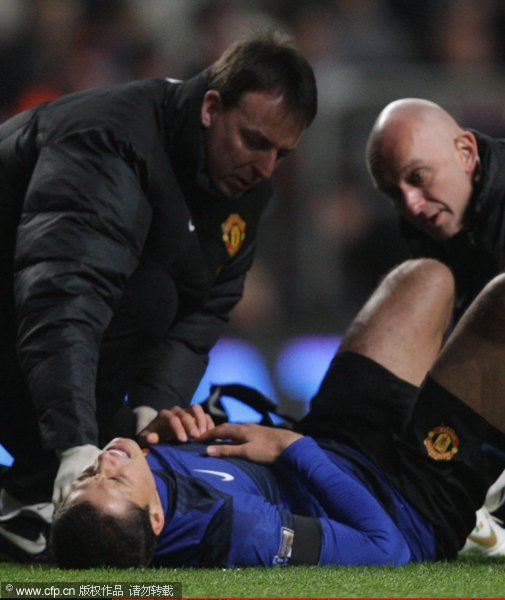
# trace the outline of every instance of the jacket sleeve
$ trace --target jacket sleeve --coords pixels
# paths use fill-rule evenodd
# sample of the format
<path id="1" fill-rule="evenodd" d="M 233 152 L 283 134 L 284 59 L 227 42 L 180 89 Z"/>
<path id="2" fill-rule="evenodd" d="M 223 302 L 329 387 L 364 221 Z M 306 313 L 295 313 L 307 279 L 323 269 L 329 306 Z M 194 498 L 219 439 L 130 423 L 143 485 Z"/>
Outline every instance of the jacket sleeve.
<path id="1" fill-rule="evenodd" d="M 129 276 L 137 266 L 150 221 L 151 211 L 140 184 L 142 165 L 133 152 L 102 132 L 90 131 L 69 136 L 42 149 L 29 185 L 17 234 L 14 287 L 18 326 L 18 355 L 39 420 L 43 444 L 47 448 L 62 449 L 88 443 L 97 443 L 97 427 L 95 413 L 95 390 L 99 343 Z"/>
<path id="2" fill-rule="evenodd" d="M 400 531 L 373 495 L 363 486 L 333 464 L 312 438 L 304 437 L 292 444 L 284 451 L 277 463 L 278 468 L 294 472 L 304 481 L 309 492 L 319 503 L 325 515 L 319 518 L 322 534 L 320 565 L 398 565 L 407 563 L 410 558 L 410 550 Z"/>
<path id="3" fill-rule="evenodd" d="M 252 263 L 254 252 L 254 244 L 224 267 L 212 288 L 203 308 L 196 312 L 190 314 L 176 323 L 167 336 L 149 356 L 144 367 L 139 374 L 129 396 L 132 406 L 147 405 L 159 410 L 176 406 L 188 407 L 208 364 L 208 353 L 221 336 L 229 318 L 229 313 L 242 296 L 246 274 Z"/>

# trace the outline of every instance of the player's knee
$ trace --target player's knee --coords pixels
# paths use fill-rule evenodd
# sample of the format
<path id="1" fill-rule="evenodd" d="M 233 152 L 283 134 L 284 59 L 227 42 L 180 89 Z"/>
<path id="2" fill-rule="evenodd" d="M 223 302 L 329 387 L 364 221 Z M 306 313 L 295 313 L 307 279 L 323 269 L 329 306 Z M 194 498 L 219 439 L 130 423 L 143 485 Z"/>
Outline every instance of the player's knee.
<path id="1" fill-rule="evenodd" d="M 392 273 L 394 277 L 406 278 L 410 279 L 431 295 L 440 297 L 440 299 L 445 299 L 449 302 L 453 302 L 455 294 L 455 282 L 454 277 L 449 267 L 437 260 L 428 258 L 409 259 L 399 265 Z"/>
<path id="2" fill-rule="evenodd" d="M 455 295 L 455 279 L 452 272 L 448 266 L 439 261 L 432 259 L 418 259 L 421 264 L 420 267 L 425 273 L 431 285 L 440 290 L 441 293 L 453 299 Z"/>
<path id="3" fill-rule="evenodd" d="M 502 273 L 494 278 L 487 284 L 482 293 L 486 297 L 498 306 L 505 307 L 505 273 Z"/>

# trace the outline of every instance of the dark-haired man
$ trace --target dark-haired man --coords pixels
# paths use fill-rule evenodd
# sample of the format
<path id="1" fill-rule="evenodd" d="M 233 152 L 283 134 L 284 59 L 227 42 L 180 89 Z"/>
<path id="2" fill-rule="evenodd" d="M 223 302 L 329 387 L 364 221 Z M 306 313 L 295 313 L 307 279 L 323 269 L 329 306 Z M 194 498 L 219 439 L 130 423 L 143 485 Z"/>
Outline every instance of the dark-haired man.
<path id="1" fill-rule="evenodd" d="M 459 318 L 477 294 L 491 278 L 503 271 L 505 256 L 505 177 L 502 164 L 505 159 L 505 140 L 494 139 L 477 131 L 462 128 L 450 114 L 439 105 L 423 99 L 407 98 L 389 103 L 380 113 L 370 132 L 366 153 L 368 166 L 376 187 L 389 197 L 401 218 L 401 229 L 413 256 L 437 258 L 451 267 L 456 279 L 457 295 L 455 317 Z M 505 472 L 491 488 L 484 509 L 478 514 L 476 528 L 468 547 L 480 548 L 487 553 L 492 534 L 492 529 L 498 527 L 489 514 L 505 495 Z"/>
<path id="2" fill-rule="evenodd" d="M 149 550 L 156 539 L 154 558 L 156 564 L 221 567 L 296 564 L 339 565 L 402 565 L 409 562 L 453 558 L 474 526 L 476 508 L 481 506 L 489 486 L 503 468 L 505 457 L 504 375 L 505 321 L 505 276 L 499 276 L 479 295 L 440 352 L 443 337 L 453 310 L 454 280 L 449 268 L 435 260 L 408 260 L 388 275 L 357 316 L 343 340 L 306 417 L 294 431 L 259 426 L 226 424 L 211 428 L 197 438 L 199 443 L 151 446 L 145 459 L 139 445 L 128 439 L 114 439 L 74 483 L 70 493 L 56 514 L 52 534 L 54 554 L 60 566 L 83 567 L 105 564 L 123 566 L 149 564 Z M 126 552 L 136 538 L 145 552 Z M 505 547 L 504 534 L 495 545 Z"/>
<path id="3" fill-rule="evenodd" d="M 22 113 L 0 126 L 0 187 L 1 191 L 0 308 L 0 441 L 16 459 L 3 481 L 0 497 L 0 545 L 29 557 L 38 554 L 44 544 L 39 528 L 50 520 L 50 500 L 61 501 L 74 477 L 114 432 L 132 430 L 129 407 L 135 411 L 138 432 L 161 407 L 187 406 L 205 369 L 209 350 L 220 336 L 231 309 L 241 297 L 245 275 L 252 263 L 259 220 L 272 194 L 271 177 L 283 157 L 295 149 L 301 135 L 317 113 L 317 95 L 313 70 L 288 40 L 273 33 L 236 42 L 204 72 L 187 81 L 156 79 L 74 94 Z M 30 521 L 36 545 L 23 537 Z"/>

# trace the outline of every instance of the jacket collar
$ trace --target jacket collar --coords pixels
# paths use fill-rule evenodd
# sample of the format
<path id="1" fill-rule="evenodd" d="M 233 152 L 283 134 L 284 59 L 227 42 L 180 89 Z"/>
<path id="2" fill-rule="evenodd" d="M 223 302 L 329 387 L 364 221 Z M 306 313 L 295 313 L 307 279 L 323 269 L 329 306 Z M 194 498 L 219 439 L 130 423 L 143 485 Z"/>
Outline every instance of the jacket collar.
<path id="1" fill-rule="evenodd" d="M 475 130 L 471 130 L 477 139 L 480 164 L 480 177 L 474 181 L 473 191 L 465 218 L 466 227 L 471 231 L 479 228 L 496 205 L 498 199 L 503 195 L 503 191 L 505 187 L 505 166 L 501 157 L 501 152 L 497 150 L 501 142 Z"/>
<path id="2" fill-rule="evenodd" d="M 204 72 L 186 81 L 177 82 L 173 100 L 169 102 L 169 106 L 166 112 L 166 129 L 169 142 L 169 152 L 177 174 L 181 179 L 196 181 L 198 185 L 210 194 L 219 195 L 211 183 L 206 170 L 206 163 L 204 139 L 204 129 L 201 122 L 201 108 L 204 96 L 208 88 L 207 79 Z"/>

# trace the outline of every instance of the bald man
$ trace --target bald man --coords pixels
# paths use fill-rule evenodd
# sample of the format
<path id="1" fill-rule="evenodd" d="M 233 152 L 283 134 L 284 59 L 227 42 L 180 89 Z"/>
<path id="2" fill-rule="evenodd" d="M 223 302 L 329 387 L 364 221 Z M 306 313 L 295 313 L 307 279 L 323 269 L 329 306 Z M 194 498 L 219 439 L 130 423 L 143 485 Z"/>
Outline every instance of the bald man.
<path id="1" fill-rule="evenodd" d="M 479 132 L 462 128 L 452 116 L 440 106 L 428 100 L 413 98 L 405 98 L 390 103 L 381 111 L 371 130 L 366 149 L 367 164 L 377 189 L 389 197 L 400 216 L 402 233 L 407 241 L 413 256 L 437 258 L 449 266 L 455 275 L 457 287 L 456 318 L 460 316 L 487 282 L 504 269 L 505 259 L 505 140 L 494 139 Z M 492 528 L 496 526 L 488 512 L 496 510 L 505 499 L 505 472 L 489 492 L 485 507 L 477 515 L 477 528 L 466 547 L 487 549 L 492 540 Z"/>
<path id="2" fill-rule="evenodd" d="M 401 217 L 402 229 L 414 256 L 424 256 L 437 258 L 450 266 L 456 276 L 458 295 L 456 313 L 458 318 L 478 293 L 490 279 L 503 270 L 504 262 L 505 237 L 505 140 L 494 139 L 476 131 L 463 129 L 448 112 L 435 103 L 421 99 L 407 98 L 390 103 L 380 113 L 370 133 L 366 151 L 368 167 L 377 188 L 390 198 Z"/>

